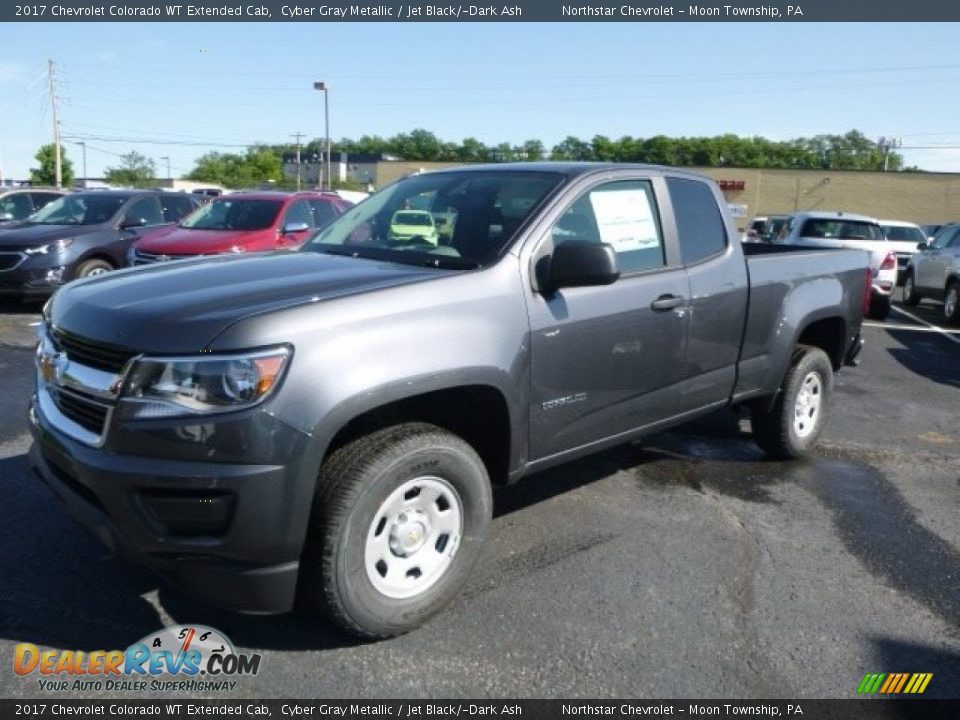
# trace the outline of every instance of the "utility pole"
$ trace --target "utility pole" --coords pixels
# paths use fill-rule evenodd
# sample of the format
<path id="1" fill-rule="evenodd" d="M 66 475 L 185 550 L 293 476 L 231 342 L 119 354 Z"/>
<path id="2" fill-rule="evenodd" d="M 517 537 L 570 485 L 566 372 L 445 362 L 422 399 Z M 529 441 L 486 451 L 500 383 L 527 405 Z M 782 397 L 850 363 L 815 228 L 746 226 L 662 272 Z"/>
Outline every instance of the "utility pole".
<path id="1" fill-rule="evenodd" d="M 170 164 L 170 160 L 169 156 L 163 156 L 159 159 L 166 161 L 166 168 L 167 172 L 166 175 L 167 179 L 172 181 L 172 178 Z M 171 185 L 172 188 L 172 182 Z"/>
<path id="2" fill-rule="evenodd" d="M 297 191 L 301 191 L 301 146 L 300 139 L 305 135 L 299 132 L 291 135 L 296 141 L 296 185 Z"/>
<path id="3" fill-rule="evenodd" d="M 84 187 L 86 187 L 87 177 L 86 150 L 86 141 L 77 141 L 77 144 L 81 146 L 82 150 L 82 169 L 83 175 Z"/>
<path id="4" fill-rule="evenodd" d="M 891 150 L 899 148 L 902 146 L 902 140 L 899 138 L 892 138 L 880 137 L 877 144 L 878 148 L 883 152 L 884 158 L 883 171 L 887 173 L 888 169 L 889 154 Z"/>
<path id="5" fill-rule="evenodd" d="M 48 71 L 49 91 L 52 108 L 53 136 L 55 164 L 55 184 L 57 188 L 62 188 L 62 165 L 60 141 L 60 135 L 58 115 L 58 103 L 56 94 L 55 77 L 55 66 L 54 62 L 51 58 L 48 62 Z"/>

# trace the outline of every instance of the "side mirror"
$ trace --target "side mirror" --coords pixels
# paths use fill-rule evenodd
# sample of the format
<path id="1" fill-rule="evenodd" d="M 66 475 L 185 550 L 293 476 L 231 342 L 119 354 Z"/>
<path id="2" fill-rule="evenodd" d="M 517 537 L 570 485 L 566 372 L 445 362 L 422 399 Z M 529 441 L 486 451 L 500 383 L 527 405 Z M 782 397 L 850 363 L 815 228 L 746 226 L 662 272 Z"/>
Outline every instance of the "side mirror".
<path id="1" fill-rule="evenodd" d="M 309 225 L 304 222 L 291 222 L 284 225 L 281 230 L 281 235 L 286 235 L 307 230 L 309 229 Z"/>
<path id="2" fill-rule="evenodd" d="M 0 214 L 0 222 L 10 221 L 14 219 L 14 215 L 13 214 L 9 212 L 5 212 L 5 213 Z"/>
<path id="3" fill-rule="evenodd" d="M 119 226 L 121 229 L 125 229 L 146 226 L 147 222 L 145 218 L 137 218 L 125 217 L 121 222 Z"/>
<path id="4" fill-rule="evenodd" d="M 919 242 L 917 246 L 917 250 L 919 251 L 923 251 L 927 249 L 929 245 L 925 242 Z"/>
<path id="5" fill-rule="evenodd" d="M 556 246 L 552 255 L 549 259 L 549 268 L 545 290 L 550 291 L 565 287 L 610 285 L 619 278 L 620 273 L 615 250 L 611 245 L 604 243 L 593 243 L 573 241 Z"/>

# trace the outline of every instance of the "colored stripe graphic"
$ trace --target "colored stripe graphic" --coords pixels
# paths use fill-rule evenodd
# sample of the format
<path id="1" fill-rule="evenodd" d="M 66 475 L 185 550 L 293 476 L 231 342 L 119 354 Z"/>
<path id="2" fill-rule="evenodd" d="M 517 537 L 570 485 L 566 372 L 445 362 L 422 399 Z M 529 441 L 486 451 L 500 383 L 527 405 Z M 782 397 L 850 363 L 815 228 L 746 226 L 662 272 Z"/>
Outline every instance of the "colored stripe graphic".
<path id="1" fill-rule="evenodd" d="M 863 678 L 857 688 L 857 694 L 923 694 L 933 677 L 933 673 L 867 673 Z"/>

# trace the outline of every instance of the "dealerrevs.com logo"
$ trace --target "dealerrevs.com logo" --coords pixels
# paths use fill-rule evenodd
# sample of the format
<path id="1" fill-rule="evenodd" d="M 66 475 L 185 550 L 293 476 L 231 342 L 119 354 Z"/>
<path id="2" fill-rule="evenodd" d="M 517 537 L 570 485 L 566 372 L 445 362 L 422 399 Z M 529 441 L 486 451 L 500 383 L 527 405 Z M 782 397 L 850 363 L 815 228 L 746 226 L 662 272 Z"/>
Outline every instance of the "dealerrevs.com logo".
<path id="1" fill-rule="evenodd" d="M 209 626 L 172 626 L 147 636 L 123 650 L 42 650 L 30 642 L 15 645 L 13 662 L 15 675 L 26 678 L 38 676 L 38 689 L 46 691 L 126 691 L 139 692 L 150 690 L 166 692 L 231 691 L 237 687 L 237 676 L 255 676 L 260 670 L 261 654 L 238 653 L 229 639 L 222 633 Z"/>

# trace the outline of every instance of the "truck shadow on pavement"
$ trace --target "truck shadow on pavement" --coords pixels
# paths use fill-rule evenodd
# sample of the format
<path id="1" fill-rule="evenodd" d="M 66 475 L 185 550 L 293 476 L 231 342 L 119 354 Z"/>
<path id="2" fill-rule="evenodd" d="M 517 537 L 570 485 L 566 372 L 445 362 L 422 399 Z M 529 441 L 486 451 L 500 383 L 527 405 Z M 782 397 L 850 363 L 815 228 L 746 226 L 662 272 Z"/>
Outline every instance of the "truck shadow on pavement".
<path id="1" fill-rule="evenodd" d="M 888 329 L 888 335 L 904 346 L 900 348 L 888 348 L 889 354 L 906 369 L 929 380 L 955 388 L 960 390 L 960 348 L 940 336 L 930 333 L 923 339 L 917 339 L 918 333 L 904 330 Z M 960 335 L 955 336 L 959 339 Z"/>

